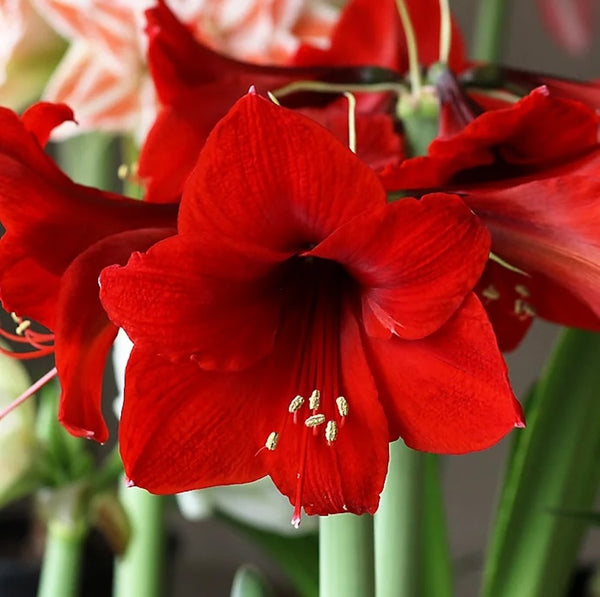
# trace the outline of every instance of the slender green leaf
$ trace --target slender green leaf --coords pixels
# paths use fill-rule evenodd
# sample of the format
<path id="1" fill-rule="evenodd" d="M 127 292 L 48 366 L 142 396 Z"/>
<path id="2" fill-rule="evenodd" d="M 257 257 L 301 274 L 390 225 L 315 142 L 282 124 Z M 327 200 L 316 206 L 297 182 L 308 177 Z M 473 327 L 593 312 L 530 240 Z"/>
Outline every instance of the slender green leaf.
<path id="1" fill-rule="evenodd" d="M 518 438 L 509 462 L 501 495 L 484 574 L 483 597 L 564 597 L 586 526 L 585 521 L 553 514 L 555 510 L 592 510 L 600 482 L 600 366 L 600 335 L 576 330 L 567 330 L 562 334 L 545 371 L 534 392 L 527 409 L 528 429 L 515 431 Z"/>

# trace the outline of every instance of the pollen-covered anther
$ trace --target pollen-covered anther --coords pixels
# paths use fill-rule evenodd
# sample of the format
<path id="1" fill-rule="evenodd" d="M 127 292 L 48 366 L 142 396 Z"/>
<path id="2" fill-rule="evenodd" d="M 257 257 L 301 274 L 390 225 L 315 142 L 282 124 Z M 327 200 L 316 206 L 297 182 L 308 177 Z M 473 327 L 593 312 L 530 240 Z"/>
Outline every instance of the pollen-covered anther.
<path id="1" fill-rule="evenodd" d="M 485 298 L 491 301 L 500 299 L 500 294 L 498 290 L 492 285 L 488 285 L 481 293 L 481 295 Z"/>
<path id="2" fill-rule="evenodd" d="M 295 413 L 301 408 L 304 403 L 304 398 L 300 395 L 296 395 L 292 400 L 289 405 L 288 409 L 289 413 Z"/>
<path id="3" fill-rule="evenodd" d="M 520 295 L 520 296 L 524 298 L 528 298 L 530 297 L 530 293 L 528 289 L 525 285 L 521 284 L 517 284 L 514 288 L 516 293 Z"/>
<path id="4" fill-rule="evenodd" d="M 349 411 L 349 406 L 347 401 L 345 397 L 343 396 L 338 396 L 336 399 L 336 403 L 340 417 L 345 417 L 348 415 Z"/>
<path id="5" fill-rule="evenodd" d="M 522 299 L 516 299 L 514 305 L 514 311 L 517 316 L 522 319 L 525 319 L 529 317 L 535 317 L 536 313 L 533 307 L 529 303 Z"/>
<path id="6" fill-rule="evenodd" d="M 336 440 L 338 433 L 338 428 L 336 422 L 332 420 L 327 422 L 325 432 L 325 436 L 327 441 L 330 446 Z"/>
<path id="7" fill-rule="evenodd" d="M 265 447 L 270 451 L 272 451 L 276 449 L 279 438 L 279 434 L 274 431 L 269 434 L 265 443 Z"/>
<path id="8" fill-rule="evenodd" d="M 325 415 L 321 414 L 317 414 L 309 417 L 305 420 L 305 426 L 311 428 L 312 428 L 316 427 L 325 423 L 326 419 Z"/>
<path id="9" fill-rule="evenodd" d="M 320 391 L 316 389 L 314 389 L 309 398 L 309 406 L 310 410 L 315 411 L 319 409 L 320 403 Z"/>
<path id="10" fill-rule="evenodd" d="M 21 320 L 16 329 L 16 334 L 20 336 L 24 335 L 25 331 L 31 326 L 31 321 L 27 320 Z"/>

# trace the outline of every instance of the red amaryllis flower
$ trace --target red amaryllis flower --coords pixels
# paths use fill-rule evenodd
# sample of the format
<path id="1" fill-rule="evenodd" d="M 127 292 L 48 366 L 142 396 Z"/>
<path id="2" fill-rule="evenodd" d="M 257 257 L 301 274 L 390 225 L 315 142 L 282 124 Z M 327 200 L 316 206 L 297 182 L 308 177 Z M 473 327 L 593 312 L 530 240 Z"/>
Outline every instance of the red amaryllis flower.
<path id="1" fill-rule="evenodd" d="M 302 45 L 289 67 L 262 66 L 240 62 L 218 54 L 198 43 L 186 27 L 180 23 L 163 2 L 147 12 L 149 44 L 149 65 L 162 107 L 157 119 L 144 144 L 140 158 L 139 175 L 147 185 L 147 198 L 151 201 L 175 200 L 180 196 L 183 185 L 211 129 L 241 95 L 253 84 L 261 94 L 282 87 L 295 79 L 317 79 L 333 82 L 360 80 L 362 71 L 358 67 L 373 66 L 392 70 L 387 76 L 403 77 L 407 67 L 406 44 L 394 0 L 385 0 L 375 3 L 370 0 L 350 0 L 333 32 L 330 48 L 324 50 Z M 360 127 L 373 131 L 372 138 L 381 142 L 367 144 L 359 140 L 358 153 L 375 165 L 398 162 L 404 156 L 390 116 L 393 108 L 388 98 L 377 94 L 376 105 L 365 96 L 359 99 L 359 108 L 363 100 L 369 104 L 359 110 L 356 117 Z M 420 0 L 409 2 L 419 47 L 420 57 L 425 65 L 437 59 L 439 50 L 439 5 L 437 0 Z M 310 114 L 326 125 L 347 113 L 345 101 L 330 103 L 324 114 L 314 111 Z M 462 40 L 455 26 L 450 64 L 457 69 L 462 69 L 465 61 Z M 176 143 L 176 150 L 168 150 Z"/>
<path id="2" fill-rule="evenodd" d="M 457 134 L 432 142 L 427 156 L 407 160 L 398 168 L 386 170 L 382 176 L 387 189 L 442 189 L 459 194 L 489 228 L 492 234 L 492 251 L 519 272 L 497 264 L 489 265 L 477 289 L 494 324 L 501 347 L 507 351 L 517 346 L 535 315 L 566 325 L 596 330 L 600 329 L 600 255 L 599 251 L 600 223 L 598 172 L 600 149 L 598 142 L 598 115 L 582 103 L 552 96 L 542 87 L 510 108 L 487 112 L 476 118 Z"/>
<path id="3" fill-rule="evenodd" d="M 483 309 L 471 290 L 487 259 L 489 236 L 469 209 L 455 196 L 439 194 L 387 204 L 384 190 L 373 172 L 316 122 L 251 94 L 239 101 L 212 132 L 187 183 L 181 203 L 177 235 L 131 257 L 126 267 L 109 267 L 101 273 L 101 299 L 111 319 L 125 330 L 135 344 L 126 372 L 124 407 L 120 427 L 120 444 L 126 471 L 133 483 L 158 494 L 216 485 L 246 482 L 268 474 L 295 506 L 293 522 L 299 523 L 301 506 L 310 514 L 375 511 L 387 468 L 388 442 L 401 436 L 408 445 L 420 450 L 457 453 L 486 448 L 523 420 L 507 381 L 506 370 Z"/>
<path id="4" fill-rule="evenodd" d="M 10 110 L 0 108 L 0 221 L 6 230 L 0 242 L 0 293 L 4 308 L 22 317 L 33 318 L 55 335 L 27 335 L 41 355 L 52 351 L 47 342 L 55 341 L 56 364 L 62 388 L 59 418 L 71 432 L 103 441 L 107 440 L 107 430 L 101 412 L 101 384 L 106 356 L 117 330 L 106 317 L 98 298 L 98 274 L 105 265 L 125 262 L 133 250 L 143 250 L 174 232 L 177 206 L 152 205 L 76 184 L 64 175 L 42 149 L 53 127 L 74 116 L 67 106 L 42 103 L 31 107 L 21 119 Z"/>

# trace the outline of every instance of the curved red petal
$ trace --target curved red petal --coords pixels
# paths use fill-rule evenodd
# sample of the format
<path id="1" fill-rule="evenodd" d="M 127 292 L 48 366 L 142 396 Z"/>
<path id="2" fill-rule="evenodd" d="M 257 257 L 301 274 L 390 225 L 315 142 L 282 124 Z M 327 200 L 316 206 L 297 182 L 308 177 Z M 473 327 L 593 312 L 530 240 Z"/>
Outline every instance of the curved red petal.
<path id="1" fill-rule="evenodd" d="M 28 131 L 34 135 L 38 142 L 42 148 L 47 142 L 51 133 L 56 127 L 64 122 L 69 121 L 76 122 L 74 116 L 73 112 L 70 107 L 64 104 L 55 104 L 47 102 L 38 102 L 26 110 L 21 117 L 24 126 Z"/>
<path id="2" fill-rule="evenodd" d="M 174 232 L 171 228 L 129 231 L 106 238 L 92 246 L 76 258 L 63 275 L 59 294 L 55 332 L 55 344 L 56 364 L 62 389 L 58 416 L 60 421 L 71 433 L 104 442 L 108 437 L 108 431 L 101 411 L 102 382 L 107 355 L 117 332 L 117 327 L 111 324 L 99 300 L 98 277 L 103 267 L 115 263 L 125 263 L 133 250 L 143 250 Z"/>
<path id="3" fill-rule="evenodd" d="M 511 107 L 486 112 L 476 118 L 460 132 L 447 138 L 434 140 L 429 147 L 427 156 L 407 160 L 397 167 L 389 167 L 380 175 L 387 189 L 405 189 L 432 188 L 443 185 L 460 176 L 461 183 L 468 180 L 471 173 L 476 180 L 492 180 L 516 176 L 554 166 L 579 157 L 597 147 L 599 118 L 593 109 L 577 101 L 553 96 L 544 88 L 538 88 Z M 552 127 L 548 126 L 549 121 L 556 124 Z M 487 166 L 489 170 L 480 170 Z"/>
<path id="4" fill-rule="evenodd" d="M 462 194 L 465 201 L 482 219 L 492 233 L 492 250 L 510 264 L 525 271 L 532 278 L 525 285 L 532 296 L 527 300 L 535 311 L 557 321 L 562 311 L 564 319 L 574 321 L 575 314 L 567 311 L 574 299 L 588 307 L 576 317 L 579 323 L 596 330 L 597 322 L 589 319 L 590 311 L 600 317 L 600 205 L 596 199 L 600 194 L 598 173 L 600 165 L 600 150 L 586 158 L 559 169 L 545 172 L 544 178 L 488 187 L 474 188 Z"/>
<path id="5" fill-rule="evenodd" d="M 223 244 L 205 252 L 199 251 L 195 239 L 178 236 L 164 241 L 143 254 L 133 254 L 125 268 L 114 267 L 103 270 L 101 277 L 101 299 L 110 317 L 119 327 L 123 327 L 137 347 L 174 359 L 193 360 L 204 369 L 236 370 L 248 367 L 269 353 L 272 349 L 280 313 L 282 297 L 278 282 L 277 272 L 271 273 L 273 262 L 261 262 L 261 257 L 255 253 L 238 255 L 236 265 L 241 274 L 238 278 L 232 272 L 236 257 L 231 250 L 223 250 Z M 210 272 L 203 271 L 204 262 L 210 268 Z"/>
<path id="6" fill-rule="evenodd" d="M 455 454 L 485 449 L 497 442 L 516 425 L 522 425 L 523 419 L 521 409 L 510 388 L 506 368 L 496 344 L 493 331 L 477 298 L 472 293 L 450 321 L 435 334 L 419 341 L 407 341 L 397 338 L 386 340 L 365 338 L 371 363 L 376 373 L 377 385 L 393 436 L 399 436 L 412 448 L 429 452 Z"/>
<path id="7" fill-rule="evenodd" d="M 422 338 L 437 330 L 448 320 L 477 282 L 487 261 L 490 242 L 488 232 L 469 208 L 456 195 L 430 194 L 420 200 L 405 198 L 375 212 L 362 215 L 340 228 L 311 251 L 311 255 L 333 260 L 342 264 L 361 285 L 365 325 L 370 334 L 378 336 L 395 334 L 406 339 Z M 388 331 L 382 335 L 381 326 Z"/>
<path id="8" fill-rule="evenodd" d="M 377 4 L 367 0 L 351 0 L 344 9 L 331 37 L 331 46 L 327 49 L 322 49 L 306 44 L 301 45 L 294 59 L 294 64 L 303 66 L 328 65 L 353 65 L 357 66 L 376 65 L 398 71 L 404 63 L 399 51 L 402 35 L 396 6 L 394 0 L 380 0 Z"/>
<path id="9" fill-rule="evenodd" d="M 264 394 L 255 392 L 256 385 L 263 386 L 268 381 L 253 370 L 249 373 L 229 374 L 202 371 L 192 362 L 174 364 L 154 355 L 149 355 L 134 348 L 126 369 L 125 396 L 119 431 L 119 441 L 126 474 L 133 483 L 153 493 L 166 494 L 224 484 L 243 483 L 258 479 L 266 474 L 264 464 L 257 452 L 264 443 L 270 410 L 262 398 Z"/>
<path id="10" fill-rule="evenodd" d="M 385 194 L 373 171 L 369 168 L 320 125 L 302 115 L 280 107 L 258 96 L 249 94 L 240 100 L 212 132 L 202 152 L 197 166 L 187 182 L 180 210 L 179 231 L 214 240 L 216 245 L 222 237 L 240 238 L 244 242 L 285 252 L 298 249 L 319 241 L 345 222 L 362 212 L 386 204 Z"/>

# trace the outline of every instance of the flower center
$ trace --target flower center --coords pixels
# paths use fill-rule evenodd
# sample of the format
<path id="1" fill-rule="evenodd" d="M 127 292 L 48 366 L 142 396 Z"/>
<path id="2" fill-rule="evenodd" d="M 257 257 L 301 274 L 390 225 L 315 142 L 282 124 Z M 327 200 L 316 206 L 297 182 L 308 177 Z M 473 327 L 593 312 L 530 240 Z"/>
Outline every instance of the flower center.
<path id="1" fill-rule="evenodd" d="M 307 457 L 309 449 L 317 447 L 315 442 L 322 443 L 333 449 L 349 412 L 348 401 L 344 394 L 340 368 L 340 325 L 344 294 L 349 284 L 348 276 L 341 266 L 330 261 L 311 257 L 298 257 L 293 259 L 291 280 L 288 286 L 289 300 L 282 317 L 282 335 L 286 338 L 294 338 L 294 374 L 290 381 L 290 392 L 287 413 L 279 429 L 271 432 L 265 443 L 265 449 L 272 451 L 276 449 L 280 438 L 280 433 L 294 435 L 296 439 L 295 449 L 296 485 L 292 523 L 296 528 L 300 524 L 304 490 L 307 471 Z"/>

